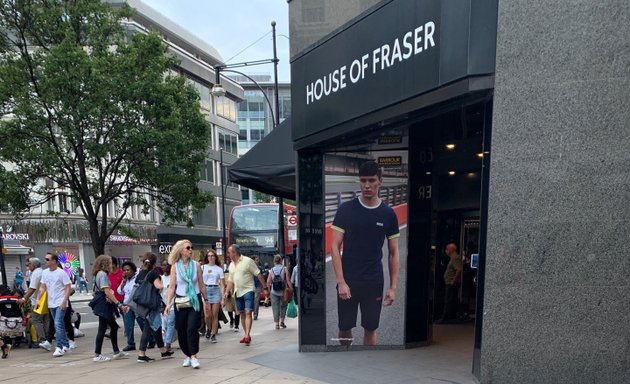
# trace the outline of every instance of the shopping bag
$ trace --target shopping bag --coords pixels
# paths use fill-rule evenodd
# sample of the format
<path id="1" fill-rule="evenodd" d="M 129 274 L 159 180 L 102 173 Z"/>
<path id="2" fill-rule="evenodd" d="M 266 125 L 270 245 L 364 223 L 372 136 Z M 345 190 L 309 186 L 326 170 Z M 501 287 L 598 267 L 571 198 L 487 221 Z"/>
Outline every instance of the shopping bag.
<path id="1" fill-rule="evenodd" d="M 296 318 L 298 314 L 298 309 L 294 299 L 291 299 L 291 300 L 288 305 L 287 310 L 286 316 L 290 318 Z"/>
<path id="2" fill-rule="evenodd" d="M 34 312 L 40 315 L 43 315 L 48 313 L 48 303 L 47 299 L 48 295 L 47 290 L 41 295 L 39 305 L 34 308 L 33 311 Z"/>

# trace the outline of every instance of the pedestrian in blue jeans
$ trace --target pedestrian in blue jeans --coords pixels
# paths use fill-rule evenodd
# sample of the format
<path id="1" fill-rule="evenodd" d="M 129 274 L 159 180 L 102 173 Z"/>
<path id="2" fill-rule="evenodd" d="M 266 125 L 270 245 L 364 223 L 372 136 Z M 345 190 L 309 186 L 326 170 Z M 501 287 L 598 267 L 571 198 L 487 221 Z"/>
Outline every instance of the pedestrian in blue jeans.
<path id="1" fill-rule="evenodd" d="M 49 269 L 43 271 L 36 307 L 42 306 L 41 299 L 42 295 L 47 291 L 47 302 L 50 315 L 54 321 L 56 335 L 57 345 L 53 355 L 55 357 L 62 357 L 70 348 L 69 342 L 66 333 L 64 321 L 65 312 L 68 306 L 71 289 L 71 284 L 70 279 L 63 269 L 58 267 L 58 256 L 49 252 L 45 257 L 45 261 Z"/>
<path id="2" fill-rule="evenodd" d="M 137 267 L 132 261 L 127 261 L 122 264 L 123 275 L 123 279 L 117 290 L 119 295 L 124 296 L 123 303 L 124 305 L 129 306 L 132 299 L 132 292 L 137 274 Z M 123 318 L 125 334 L 127 340 L 127 344 L 123 349 L 123 351 L 129 351 L 136 350 L 136 347 L 134 333 L 136 318 L 135 312 L 131 308 L 125 313 L 123 313 Z"/>

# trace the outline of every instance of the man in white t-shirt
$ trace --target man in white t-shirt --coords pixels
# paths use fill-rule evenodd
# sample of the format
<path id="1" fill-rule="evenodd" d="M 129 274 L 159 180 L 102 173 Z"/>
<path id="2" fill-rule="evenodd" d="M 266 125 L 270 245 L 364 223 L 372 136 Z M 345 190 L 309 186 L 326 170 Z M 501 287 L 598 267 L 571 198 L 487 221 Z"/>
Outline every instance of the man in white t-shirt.
<path id="1" fill-rule="evenodd" d="M 58 267 L 58 256 L 51 253 L 47 253 L 45 259 L 49 269 L 43 271 L 41 281 L 37 303 L 39 307 L 41 297 L 45 291 L 47 291 L 49 312 L 54 321 L 55 330 L 57 342 L 57 347 L 52 355 L 55 357 L 60 357 L 70 350 L 69 344 L 64 323 L 64 316 L 67 308 L 71 290 L 70 279 L 64 270 Z"/>
<path id="2" fill-rule="evenodd" d="M 23 298 L 19 299 L 20 304 L 23 304 L 25 301 L 30 299 L 33 310 L 37 304 L 37 293 L 39 289 L 42 275 L 41 261 L 36 257 L 32 257 L 28 261 L 27 267 L 31 273 L 30 276 L 30 282 L 26 292 Z M 35 312 L 31 312 L 31 319 L 35 328 L 38 341 L 43 343 L 46 341 L 45 328 L 44 324 L 48 324 L 48 313 L 46 313 L 41 315 Z"/>

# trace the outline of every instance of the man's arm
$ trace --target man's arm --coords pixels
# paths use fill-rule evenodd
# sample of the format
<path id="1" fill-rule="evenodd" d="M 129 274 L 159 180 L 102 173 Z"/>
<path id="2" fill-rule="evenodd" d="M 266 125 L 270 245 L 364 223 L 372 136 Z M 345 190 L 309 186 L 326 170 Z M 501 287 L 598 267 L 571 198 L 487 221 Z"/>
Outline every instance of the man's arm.
<path id="1" fill-rule="evenodd" d="M 394 237 L 395 238 L 388 239 L 388 243 L 389 255 L 388 262 L 390 282 L 390 286 L 386 293 L 384 304 L 386 306 L 392 305 L 395 300 L 395 297 L 399 272 L 399 263 L 400 265 L 399 255 L 398 236 Z"/>
<path id="2" fill-rule="evenodd" d="M 335 274 L 338 287 L 338 293 L 340 298 L 344 300 L 351 299 L 351 294 L 350 289 L 345 281 L 343 273 L 342 259 L 341 252 L 341 247 L 343 243 L 344 234 L 333 227 L 332 234 L 332 251 L 331 249 L 332 262 Z"/>

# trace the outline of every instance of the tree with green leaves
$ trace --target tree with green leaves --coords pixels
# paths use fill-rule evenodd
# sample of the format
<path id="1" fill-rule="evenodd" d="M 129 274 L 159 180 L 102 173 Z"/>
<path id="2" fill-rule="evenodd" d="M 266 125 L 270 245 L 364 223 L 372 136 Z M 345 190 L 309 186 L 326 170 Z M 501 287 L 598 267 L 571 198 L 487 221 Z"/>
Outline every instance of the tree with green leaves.
<path id="1" fill-rule="evenodd" d="M 97 0 L 5 0 L 0 7 L 0 186 L 0 209 L 24 216 L 29 210 L 61 195 L 70 197 L 87 220 L 95 253 L 102 254 L 108 237 L 127 219 L 130 207 L 139 206 L 145 213 L 154 206 L 167 222 L 190 222 L 191 215 L 213 201 L 213 194 L 199 189 L 200 170 L 207 155 L 209 127 L 200 110 L 199 95 L 182 77 L 169 70 L 178 65 L 157 33 L 130 33 L 122 23 L 132 17 L 133 10 L 126 5 L 115 7 Z M 113 204 L 116 208 L 113 216 L 107 207 Z"/>

